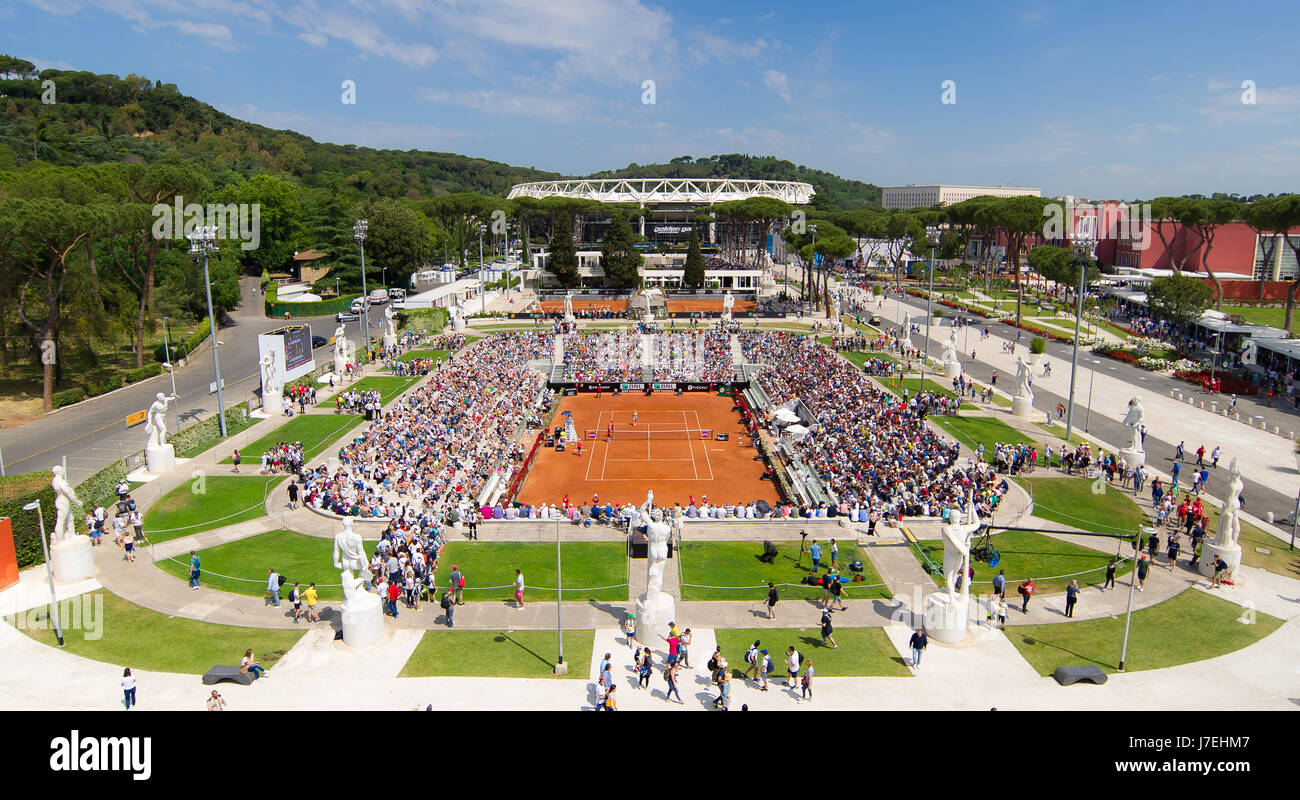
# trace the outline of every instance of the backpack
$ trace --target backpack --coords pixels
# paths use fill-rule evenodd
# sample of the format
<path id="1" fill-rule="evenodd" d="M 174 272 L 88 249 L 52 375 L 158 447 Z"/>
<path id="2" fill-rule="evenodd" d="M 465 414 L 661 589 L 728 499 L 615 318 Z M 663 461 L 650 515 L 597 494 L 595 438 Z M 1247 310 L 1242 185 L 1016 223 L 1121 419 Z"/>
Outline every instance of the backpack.
<path id="1" fill-rule="evenodd" d="M 711 672 L 719 670 L 718 669 L 717 661 L 715 657 L 711 657 L 706 665 Z"/>
<path id="2" fill-rule="evenodd" d="M 281 588 L 287 583 L 287 578 L 283 575 L 278 575 L 278 583 Z"/>
<path id="3" fill-rule="evenodd" d="M 802 652 L 796 651 L 796 654 L 798 658 L 798 665 L 802 666 L 804 659 L 804 655 Z"/>
<path id="4" fill-rule="evenodd" d="M 440 601 L 440 607 L 445 610 L 449 609 L 451 607 L 451 603 L 450 598 L 448 594 L 444 594 Z"/>
<path id="5" fill-rule="evenodd" d="M 756 664 L 758 661 L 758 653 L 757 649 L 751 647 L 745 654 L 745 659 L 748 664 Z"/>
<path id="6" fill-rule="evenodd" d="M 465 585 L 465 579 L 463 575 L 461 575 L 458 584 L 458 588 L 464 589 Z"/>

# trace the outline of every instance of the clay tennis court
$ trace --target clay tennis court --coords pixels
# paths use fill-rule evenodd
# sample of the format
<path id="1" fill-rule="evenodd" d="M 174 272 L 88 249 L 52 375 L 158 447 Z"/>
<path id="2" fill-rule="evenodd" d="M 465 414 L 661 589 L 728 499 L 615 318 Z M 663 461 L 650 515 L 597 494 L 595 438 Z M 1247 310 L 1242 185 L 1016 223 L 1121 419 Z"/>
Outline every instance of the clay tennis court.
<path id="1" fill-rule="evenodd" d="M 680 300 L 671 299 L 666 301 L 668 313 L 703 312 L 713 312 L 720 313 L 724 310 L 723 305 L 724 301 L 720 299 Z M 754 301 L 735 299 L 732 309 L 733 313 L 741 313 L 753 311 L 756 305 Z"/>
<path id="2" fill-rule="evenodd" d="M 572 302 L 572 306 L 575 312 L 588 311 L 608 311 L 616 313 L 621 313 L 627 310 L 627 301 L 623 299 L 583 299 L 575 298 Z M 545 313 L 564 312 L 564 301 L 538 301 L 539 310 Z"/>
<path id="3" fill-rule="evenodd" d="M 586 394 L 563 397 L 551 427 L 563 426 L 563 411 L 571 411 L 582 446 L 580 456 L 572 445 L 563 452 L 541 446 L 516 499 L 526 503 L 561 503 L 566 494 L 574 505 L 589 501 L 597 493 L 601 501 L 644 503 L 647 490 L 654 490 L 657 505 L 687 504 L 692 495 L 698 505 L 704 495 L 712 502 L 748 502 L 759 499 L 775 504 L 779 498 L 772 481 L 761 479 L 765 466 L 740 423 L 731 398 L 707 393 L 657 393 L 649 397 L 639 392 L 625 392 L 619 396 Z M 606 432 L 611 421 L 616 429 L 611 441 Z M 715 439 L 718 432 L 729 434 L 727 442 Z M 709 439 L 702 438 L 700 431 L 709 431 Z M 596 431 L 595 438 L 588 438 L 588 431 Z"/>

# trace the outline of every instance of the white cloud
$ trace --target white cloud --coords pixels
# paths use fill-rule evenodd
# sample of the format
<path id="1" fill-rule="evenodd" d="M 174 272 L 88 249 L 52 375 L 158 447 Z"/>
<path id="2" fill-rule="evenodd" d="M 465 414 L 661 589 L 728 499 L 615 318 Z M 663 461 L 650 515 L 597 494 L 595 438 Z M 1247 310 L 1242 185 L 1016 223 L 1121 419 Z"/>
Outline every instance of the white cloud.
<path id="1" fill-rule="evenodd" d="M 484 113 L 540 117 L 559 122 L 575 122 L 581 119 L 589 104 L 585 96 L 565 93 L 560 95 L 529 92 L 523 93 L 514 93 L 493 89 L 461 89 L 453 90 L 428 88 L 416 92 L 417 98 L 428 103 L 457 105 Z"/>
<path id="2" fill-rule="evenodd" d="M 725 64 L 733 63 L 739 60 L 752 60 L 761 55 L 768 46 L 767 40 L 759 37 L 751 42 L 734 40 L 703 31 L 693 31 L 689 36 L 696 46 L 691 50 L 697 62 L 702 64 L 712 60 Z"/>
<path id="3" fill-rule="evenodd" d="M 233 38 L 230 29 L 224 25 L 213 23 L 203 23 L 184 20 L 173 21 L 160 23 L 162 26 L 171 27 L 184 34 L 196 36 L 221 49 L 234 49 Z"/>
<path id="4" fill-rule="evenodd" d="M 328 42 L 328 37 L 323 34 L 308 32 L 302 32 L 298 34 L 298 38 L 302 41 L 315 47 L 324 47 Z"/>
<path id="5" fill-rule="evenodd" d="M 443 149 L 468 142 L 481 141 L 484 133 L 442 128 L 433 125 L 370 121 L 360 122 L 353 118 L 287 111 L 272 111 L 248 104 L 234 106 L 218 106 L 219 110 L 241 119 L 260 124 L 273 129 L 288 129 L 302 133 L 322 142 L 404 150 L 411 149 Z"/>
<path id="6" fill-rule="evenodd" d="M 787 103 L 792 102 L 792 96 L 790 87 L 788 77 L 785 73 L 775 70 L 766 70 L 763 74 L 763 82 L 765 86 L 773 91 Z"/>

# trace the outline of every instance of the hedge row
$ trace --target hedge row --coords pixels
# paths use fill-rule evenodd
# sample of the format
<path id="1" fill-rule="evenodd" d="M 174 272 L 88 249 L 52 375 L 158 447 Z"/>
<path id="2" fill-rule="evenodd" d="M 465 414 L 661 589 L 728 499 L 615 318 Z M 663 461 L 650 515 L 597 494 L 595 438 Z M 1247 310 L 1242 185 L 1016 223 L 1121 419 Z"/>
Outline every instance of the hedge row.
<path id="1" fill-rule="evenodd" d="M 178 457 L 189 457 L 184 455 L 209 446 L 220 439 L 220 428 L 217 415 L 204 420 L 167 437 L 167 441 L 174 446 Z M 226 409 L 225 415 L 228 428 L 242 423 L 247 419 L 249 412 L 246 401 Z"/>
<path id="2" fill-rule="evenodd" d="M 11 517 L 17 561 L 20 569 L 44 563 L 38 515 L 24 510 L 22 506 L 39 499 L 44 517 L 47 535 L 52 533 L 55 520 L 55 495 L 51 485 L 52 475 L 48 470 L 0 478 L 0 517 Z M 97 504 L 106 506 L 116 501 L 116 486 L 128 473 L 120 460 L 104 468 L 76 486 L 74 491 L 85 506 L 71 509 L 78 532 L 82 532 L 82 517 Z"/>
<path id="3" fill-rule="evenodd" d="M 265 304 L 265 312 L 268 317 L 282 317 L 287 314 L 291 317 L 308 317 L 332 314 L 348 310 L 353 300 L 360 297 L 360 293 L 343 295 L 338 298 L 316 302 L 280 302 L 277 298 L 278 284 L 268 283 L 266 287 Z"/>
<path id="4" fill-rule="evenodd" d="M 74 387 L 54 393 L 52 397 L 53 408 L 60 408 L 88 398 L 104 394 L 123 387 L 161 374 L 164 368 L 158 363 L 150 363 L 140 368 L 127 371 L 121 375 L 111 377 L 102 381 L 91 383 L 84 387 Z"/>
<path id="5" fill-rule="evenodd" d="M 288 383 L 283 386 L 282 396 L 289 393 L 293 390 L 300 386 L 304 386 L 310 388 L 316 385 L 318 377 L 318 371 L 314 370 Z M 266 403 L 266 397 L 262 400 Z"/>
<path id="6" fill-rule="evenodd" d="M 426 309 L 409 309 L 398 312 L 397 319 L 400 330 L 414 329 L 418 327 L 428 333 L 441 333 L 446 326 L 449 316 L 448 309 L 441 307 L 435 307 Z"/>
<path id="7" fill-rule="evenodd" d="M 52 403 L 54 408 L 60 408 L 81 401 L 87 397 L 87 392 L 82 387 L 73 387 L 73 388 L 53 393 L 52 398 Z"/>
<path id="8" fill-rule="evenodd" d="M 162 344 L 157 345 L 153 352 L 156 361 L 160 363 L 167 361 L 168 355 L 175 360 L 185 358 L 209 338 L 210 321 L 205 317 L 196 329 L 188 335 L 185 339 L 172 342 L 166 347 Z"/>

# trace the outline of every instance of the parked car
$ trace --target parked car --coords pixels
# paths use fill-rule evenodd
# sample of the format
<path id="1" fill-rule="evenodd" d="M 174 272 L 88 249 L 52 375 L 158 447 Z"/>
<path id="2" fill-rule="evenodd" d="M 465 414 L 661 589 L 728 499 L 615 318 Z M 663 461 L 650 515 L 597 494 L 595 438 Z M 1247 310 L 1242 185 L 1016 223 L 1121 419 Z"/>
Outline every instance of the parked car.
<path id="1" fill-rule="evenodd" d="M 336 313 L 336 321 L 340 322 L 355 321 L 359 319 L 360 313 L 350 310 L 346 311 L 343 311 Z"/>
<path id="2" fill-rule="evenodd" d="M 352 301 L 349 308 L 349 312 L 359 316 L 370 304 L 363 298 L 357 298 Z"/>
<path id="3" fill-rule="evenodd" d="M 313 350 L 327 345 L 330 342 L 326 338 L 318 335 L 314 335 L 311 337 L 312 347 Z"/>
<path id="4" fill-rule="evenodd" d="M 387 293 L 390 301 L 394 301 L 404 300 L 407 295 L 406 290 L 402 288 L 390 288 Z"/>
<path id="5" fill-rule="evenodd" d="M 370 292 L 368 298 L 370 305 L 380 305 L 388 302 L 389 298 L 388 291 L 385 289 L 375 289 Z"/>

